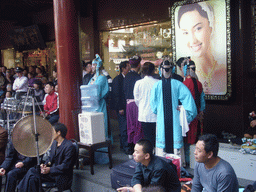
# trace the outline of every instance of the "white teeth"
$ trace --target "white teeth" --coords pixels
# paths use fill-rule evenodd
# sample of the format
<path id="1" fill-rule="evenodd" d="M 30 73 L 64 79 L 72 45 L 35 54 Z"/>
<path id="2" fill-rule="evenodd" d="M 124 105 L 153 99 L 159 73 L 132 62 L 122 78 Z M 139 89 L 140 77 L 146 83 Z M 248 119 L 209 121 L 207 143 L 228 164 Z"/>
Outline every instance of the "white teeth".
<path id="1" fill-rule="evenodd" d="M 201 48 L 201 44 L 195 46 L 191 46 L 192 51 L 196 52 L 200 50 Z"/>

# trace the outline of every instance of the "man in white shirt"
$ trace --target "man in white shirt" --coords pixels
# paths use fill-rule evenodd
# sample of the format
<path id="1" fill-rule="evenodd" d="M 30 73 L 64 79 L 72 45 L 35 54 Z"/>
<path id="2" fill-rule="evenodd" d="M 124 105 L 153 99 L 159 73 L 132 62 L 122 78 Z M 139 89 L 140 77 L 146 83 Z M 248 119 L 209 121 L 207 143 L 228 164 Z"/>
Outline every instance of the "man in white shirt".
<path id="1" fill-rule="evenodd" d="M 151 109 L 150 104 L 150 102 L 151 90 L 154 84 L 158 81 L 160 80 L 153 78 L 154 74 L 155 68 L 154 64 L 150 62 L 146 62 L 142 67 L 142 74 L 146 76 L 142 79 L 137 81 L 135 84 L 133 94 L 134 92 L 134 97 L 136 105 L 138 106 L 138 121 L 140 121 L 143 129 L 144 137 L 145 138 L 149 140 L 153 146 L 155 146 L 156 130 L 156 122 L 157 118 L 156 113 L 155 115 Z"/>
<path id="2" fill-rule="evenodd" d="M 28 87 L 28 78 L 24 76 L 23 75 L 23 69 L 21 67 L 17 67 L 16 70 L 17 77 L 14 82 L 13 86 L 13 90 L 17 93 L 15 95 L 16 99 L 20 99 L 21 96 L 27 93 Z"/>

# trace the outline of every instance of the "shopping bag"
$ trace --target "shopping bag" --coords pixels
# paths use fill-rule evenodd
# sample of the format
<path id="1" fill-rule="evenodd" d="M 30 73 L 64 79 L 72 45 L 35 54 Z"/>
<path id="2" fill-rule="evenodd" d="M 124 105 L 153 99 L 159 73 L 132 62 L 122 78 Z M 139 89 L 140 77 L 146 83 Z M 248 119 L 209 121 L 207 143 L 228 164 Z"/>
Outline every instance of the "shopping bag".
<path id="1" fill-rule="evenodd" d="M 177 156 L 179 155 L 171 154 L 166 154 L 166 158 L 169 159 L 171 159 L 173 164 L 176 165 L 177 169 L 177 174 L 180 179 L 181 175 L 181 157 Z"/>

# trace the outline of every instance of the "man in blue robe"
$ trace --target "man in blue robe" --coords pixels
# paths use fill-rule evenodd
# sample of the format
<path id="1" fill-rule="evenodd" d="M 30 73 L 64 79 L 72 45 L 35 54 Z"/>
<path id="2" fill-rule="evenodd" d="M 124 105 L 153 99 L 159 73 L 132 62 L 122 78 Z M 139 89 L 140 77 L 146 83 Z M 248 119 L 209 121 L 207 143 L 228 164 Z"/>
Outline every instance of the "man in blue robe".
<path id="1" fill-rule="evenodd" d="M 181 102 L 186 112 L 187 120 L 189 124 L 196 116 L 197 114 L 197 109 L 194 100 L 190 91 L 184 84 L 177 80 L 171 78 L 173 65 L 172 61 L 168 58 L 164 58 L 164 59 L 161 65 L 162 80 L 155 83 L 152 89 L 151 94 L 150 103 L 152 110 L 157 116 L 156 146 L 156 148 L 159 148 L 163 150 L 167 153 L 174 153 L 174 149 L 179 149 L 183 147 L 183 143 L 182 130 L 180 123 L 180 112 L 178 106 L 178 101 Z"/>

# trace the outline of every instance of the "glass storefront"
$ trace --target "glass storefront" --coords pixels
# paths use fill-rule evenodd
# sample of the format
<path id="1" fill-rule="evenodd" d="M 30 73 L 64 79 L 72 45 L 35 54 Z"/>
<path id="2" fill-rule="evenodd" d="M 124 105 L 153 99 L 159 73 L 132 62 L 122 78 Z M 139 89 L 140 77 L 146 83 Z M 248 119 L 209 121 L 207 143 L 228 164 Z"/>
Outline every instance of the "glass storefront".
<path id="1" fill-rule="evenodd" d="M 102 42 L 103 62 L 106 69 L 109 73 L 113 79 L 118 73 L 119 69 L 119 65 L 121 61 L 127 60 L 134 55 L 140 55 L 142 58 L 142 64 L 148 61 L 154 63 L 157 67 L 161 61 L 160 59 L 164 52 L 171 53 L 171 21 L 166 22 L 153 24 L 120 29 L 104 32 L 102 32 Z"/>

